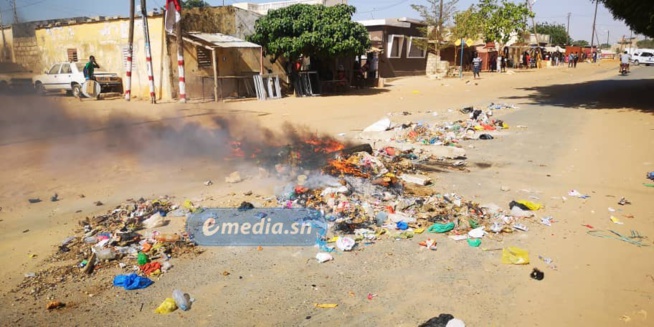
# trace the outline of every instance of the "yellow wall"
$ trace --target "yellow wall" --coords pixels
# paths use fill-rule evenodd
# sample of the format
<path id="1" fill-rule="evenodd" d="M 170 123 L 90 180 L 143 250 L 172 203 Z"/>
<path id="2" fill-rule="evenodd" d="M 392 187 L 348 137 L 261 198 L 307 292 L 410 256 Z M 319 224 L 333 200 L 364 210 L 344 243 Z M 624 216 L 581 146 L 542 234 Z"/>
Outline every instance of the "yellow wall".
<path id="1" fill-rule="evenodd" d="M 64 26 L 40 28 L 36 30 L 36 37 L 39 50 L 42 56 L 41 67 L 36 71 L 42 71 L 56 62 L 67 61 L 67 48 L 76 48 L 80 62 L 87 62 L 89 55 L 94 55 L 102 70 L 117 73 L 125 80 L 125 68 L 123 64 L 123 48 L 128 45 L 129 19 L 117 19 L 108 21 L 90 22 Z M 165 38 L 163 34 L 163 15 L 154 17 L 148 17 L 148 21 L 155 86 L 157 97 L 166 100 L 170 100 L 169 59 L 165 52 Z M 135 22 L 134 31 L 134 65 L 132 75 L 132 95 L 138 99 L 149 99 L 149 85 L 146 67 L 144 34 L 142 21 L 139 17 Z"/>

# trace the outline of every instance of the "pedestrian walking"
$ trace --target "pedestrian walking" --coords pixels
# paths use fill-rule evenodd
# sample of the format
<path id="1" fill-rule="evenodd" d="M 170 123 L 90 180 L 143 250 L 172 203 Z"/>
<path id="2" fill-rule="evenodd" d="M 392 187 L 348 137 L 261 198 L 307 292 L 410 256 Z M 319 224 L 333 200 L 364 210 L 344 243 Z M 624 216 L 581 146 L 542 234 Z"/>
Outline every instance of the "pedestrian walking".
<path id="1" fill-rule="evenodd" d="M 482 60 L 483 59 L 479 58 L 478 53 L 474 52 L 474 57 L 472 61 L 473 69 L 473 76 L 475 79 L 480 78 L 480 70 L 481 68 Z"/>

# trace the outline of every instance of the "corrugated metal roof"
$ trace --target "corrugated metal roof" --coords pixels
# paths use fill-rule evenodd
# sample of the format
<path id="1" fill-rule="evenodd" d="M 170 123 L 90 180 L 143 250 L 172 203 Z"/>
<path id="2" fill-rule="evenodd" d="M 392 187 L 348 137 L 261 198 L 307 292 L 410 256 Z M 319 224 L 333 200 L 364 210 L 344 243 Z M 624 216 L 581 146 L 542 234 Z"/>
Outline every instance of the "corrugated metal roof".
<path id="1" fill-rule="evenodd" d="M 258 48 L 261 46 L 254 43 L 248 42 L 244 40 L 231 36 L 218 33 L 189 33 L 188 35 L 190 38 L 199 40 L 203 42 L 208 43 L 217 47 L 228 48 Z"/>

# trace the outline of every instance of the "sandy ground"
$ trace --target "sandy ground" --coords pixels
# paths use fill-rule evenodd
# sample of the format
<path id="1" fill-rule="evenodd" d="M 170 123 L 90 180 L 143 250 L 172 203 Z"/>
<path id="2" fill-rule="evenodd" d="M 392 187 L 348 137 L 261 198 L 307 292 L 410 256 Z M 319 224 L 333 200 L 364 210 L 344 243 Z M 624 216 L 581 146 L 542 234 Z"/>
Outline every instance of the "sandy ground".
<path id="1" fill-rule="evenodd" d="M 643 186 L 646 171 L 654 171 L 654 103 L 649 95 L 654 85 L 654 67 L 635 67 L 628 77 L 617 76 L 614 65 L 580 64 L 577 69 L 557 68 L 502 74 L 485 73 L 480 80 L 463 79 L 431 80 L 421 77 L 394 80 L 386 88 L 361 91 L 342 96 L 285 99 L 263 102 L 164 104 L 153 105 L 140 101 L 79 101 L 65 97 L 2 97 L 0 115 L 0 276 L 0 324 L 4 326 L 65 325 L 168 326 L 181 324 L 198 326 L 271 325 L 415 326 L 440 313 L 450 313 L 472 326 L 652 326 L 654 282 L 653 246 L 640 248 L 618 240 L 590 236 L 586 224 L 628 235 L 632 229 L 654 241 L 652 198 L 654 189 Z M 486 250 L 516 245 L 531 251 L 531 266 L 501 265 L 499 251 L 485 251 L 438 236 L 439 251 L 423 251 L 415 244 L 433 234 L 406 241 L 383 240 L 354 253 L 339 254 L 332 263 L 316 264 L 312 247 L 267 247 L 260 251 L 251 247 L 208 248 L 196 259 L 172 259 L 174 268 L 146 290 L 128 292 L 110 287 L 112 274 L 78 283 L 55 285 L 47 297 L 35 298 L 13 290 L 25 273 L 44 269 L 57 244 L 73 233 L 79 219 L 103 212 L 128 198 L 174 196 L 176 200 L 201 199 L 203 205 L 237 206 L 244 199 L 261 206 L 282 181 L 262 180 L 253 176 L 238 184 L 223 184 L 225 175 L 239 168 L 225 161 L 227 133 L 259 142 L 282 140 L 292 130 L 306 130 L 348 140 L 369 124 L 391 113 L 394 122 L 454 120 L 463 118 L 457 109 L 470 105 L 485 107 L 490 102 L 507 102 L 521 108 L 494 112 L 512 127 L 491 141 L 464 141 L 470 171 L 432 174 L 437 192 L 452 192 L 481 203 L 494 203 L 506 208 L 511 200 L 531 199 L 547 206 L 536 217 L 553 216 L 556 222 L 549 228 L 532 221 L 529 231 L 483 241 Z M 192 311 L 161 315 L 151 313 L 174 288 L 183 289 L 196 299 Z M 50 298 L 69 303 L 66 308 L 49 313 L 43 308 Z M 546 272 L 541 282 L 528 277 L 534 266 Z M 592 196 L 586 200 L 566 196 L 572 188 Z M 551 257 L 559 270 L 548 269 L 537 255 Z M 339 303 L 336 309 L 315 309 L 312 303 Z M 624 206 L 616 204 L 623 195 L 633 204 Z M 610 215 L 618 216 L 624 225 L 612 224 Z M 56 192 L 62 200 L 50 203 L 49 197 Z M 183 222 L 174 220 L 169 228 L 182 228 Z M 44 202 L 29 204 L 28 198 L 40 198 Z M 214 186 L 203 186 L 205 180 L 214 180 Z M 106 205 L 98 208 L 92 202 L 100 200 Z M 251 189 L 253 196 L 241 195 Z"/>

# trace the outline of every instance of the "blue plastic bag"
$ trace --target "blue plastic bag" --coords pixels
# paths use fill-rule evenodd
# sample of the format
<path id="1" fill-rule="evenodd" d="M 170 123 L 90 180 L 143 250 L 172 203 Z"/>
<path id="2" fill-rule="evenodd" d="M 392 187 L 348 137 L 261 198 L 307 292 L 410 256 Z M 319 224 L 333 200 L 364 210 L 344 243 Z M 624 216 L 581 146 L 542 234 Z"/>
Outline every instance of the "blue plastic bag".
<path id="1" fill-rule="evenodd" d="M 153 284 L 153 281 L 145 277 L 138 276 L 138 275 L 134 273 L 129 275 L 118 275 L 114 277 L 113 284 L 114 286 L 123 287 L 127 290 L 143 289 Z"/>

